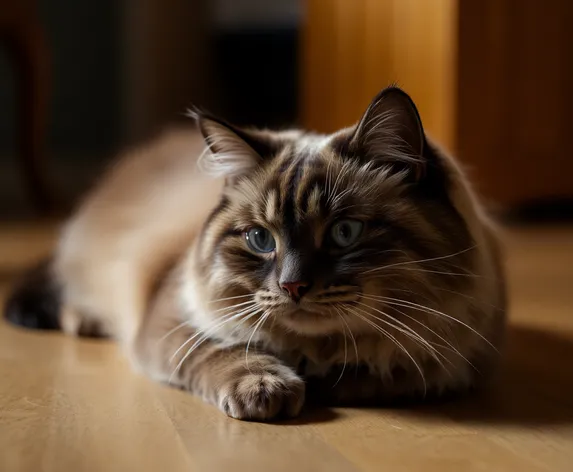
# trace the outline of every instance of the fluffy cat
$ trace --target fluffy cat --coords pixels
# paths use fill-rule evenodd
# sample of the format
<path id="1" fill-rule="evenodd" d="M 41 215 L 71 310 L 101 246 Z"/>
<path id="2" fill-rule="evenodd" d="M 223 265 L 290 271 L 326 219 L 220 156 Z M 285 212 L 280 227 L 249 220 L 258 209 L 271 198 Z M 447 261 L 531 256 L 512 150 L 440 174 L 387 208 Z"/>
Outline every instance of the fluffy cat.
<path id="1" fill-rule="evenodd" d="M 170 383 L 197 394 L 234 418 L 260 420 L 299 415 L 307 396 L 331 404 L 377 403 L 463 391 L 479 383 L 494 367 L 503 332 L 505 298 L 496 237 L 458 166 L 426 137 L 416 108 L 409 96 L 397 87 L 388 87 L 374 99 L 357 125 L 328 136 L 296 131 L 274 132 L 239 128 L 199 111 L 194 114 L 205 143 L 198 143 L 190 132 L 175 132 L 121 159 L 89 196 L 64 227 L 54 256 L 17 287 L 6 308 L 7 317 L 20 325 L 60 328 L 71 334 L 102 334 L 117 338 L 137 368 L 154 379 Z"/>

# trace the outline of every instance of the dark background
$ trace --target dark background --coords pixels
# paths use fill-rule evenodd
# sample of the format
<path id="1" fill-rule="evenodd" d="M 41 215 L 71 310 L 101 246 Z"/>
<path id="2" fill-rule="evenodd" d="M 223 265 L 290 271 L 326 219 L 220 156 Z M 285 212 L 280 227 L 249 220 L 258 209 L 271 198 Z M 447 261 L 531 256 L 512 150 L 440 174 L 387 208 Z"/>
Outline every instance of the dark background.
<path id="1" fill-rule="evenodd" d="M 238 123 L 277 127 L 296 123 L 298 114 L 298 42 L 301 8 L 298 1 L 230 0 L 199 1 L 172 0 L 165 2 L 150 0 L 38 0 L 37 7 L 50 55 L 50 91 L 45 156 L 49 177 L 55 182 L 61 203 L 71 203 L 88 187 L 104 165 L 123 147 L 145 140 L 171 122 L 185 122 L 183 115 L 188 105 L 197 104 Z M 17 164 L 16 129 L 18 76 L 12 60 L 0 42 L 0 218 L 25 218 L 33 214 Z"/>
<path id="2" fill-rule="evenodd" d="M 169 125 L 193 126 L 184 113 L 190 105 L 198 105 L 235 123 L 278 128 L 294 125 L 328 133 L 355 122 L 379 89 L 396 80 L 416 101 L 427 130 L 458 157 L 490 209 L 527 216 L 571 219 L 573 215 L 573 160 L 569 149 L 572 130 L 573 64 L 573 8 L 568 0 L 531 0 L 429 1 L 229 0 L 0 0 L 0 219 L 25 219 L 42 215 L 41 181 L 49 182 L 62 217 L 120 150 L 147 140 Z M 41 74 L 26 74 L 5 37 L 14 26 L 40 50 L 36 54 L 48 67 Z M 43 111 L 41 136 L 17 140 L 25 102 Z M 25 178 L 24 156 L 35 155 L 43 166 L 36 182 Z M 38 80 L 48 93 L 46 108 L 25 83 Z M 34 153 L 21 152 L 30 143 L 34 143 Z"/>

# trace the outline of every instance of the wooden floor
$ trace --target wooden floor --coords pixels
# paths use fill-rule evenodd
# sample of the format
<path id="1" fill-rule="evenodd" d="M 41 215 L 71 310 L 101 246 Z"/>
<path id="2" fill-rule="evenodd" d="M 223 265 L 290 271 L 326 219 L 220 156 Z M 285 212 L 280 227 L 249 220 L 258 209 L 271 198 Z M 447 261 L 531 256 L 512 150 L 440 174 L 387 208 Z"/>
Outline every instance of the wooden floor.
<path id="1" fill-rule="evenodd" d="M 507 236 L 512 309 L 509 343 L 501 384 L 489 395 L 443 406 L 404 410 L 339 409 L 308 414 L 296 422 L 273 425 L 240 422 L 232 420 L 188 394 L 155 384 L 132 372 L 114 345 L 106 341 L 74 340 L 61 335 L 22 331 L 0 322 L 0 472 L 152 471 L 157 472 L 202 471 L 375 471 L 573 471 L 573 228 L 510 230 Z M 47 226 L 0 227 L 0 300 L 4 297 L 12 276 L 21 266 L 48 250 L 54 231 Z"/>

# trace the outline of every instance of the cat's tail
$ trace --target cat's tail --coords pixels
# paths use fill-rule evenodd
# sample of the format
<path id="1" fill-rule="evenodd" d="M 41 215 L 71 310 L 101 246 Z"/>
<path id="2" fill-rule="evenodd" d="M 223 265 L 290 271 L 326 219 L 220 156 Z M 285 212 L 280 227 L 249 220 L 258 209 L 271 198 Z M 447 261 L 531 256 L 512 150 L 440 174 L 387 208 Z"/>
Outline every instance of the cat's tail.
<path id="1" fill-rule="evenodd" d="M 14 287 L 7 300 L 4 310 L 4 317 L 13 324 L 33 329 L 50 330 L 61 329 L 60 315 L 62 302 L 61 297 L 62 290 L 53 273 L 52 266 L 52 259 L 50 258 L 42 261 L 27 271 Z"/>

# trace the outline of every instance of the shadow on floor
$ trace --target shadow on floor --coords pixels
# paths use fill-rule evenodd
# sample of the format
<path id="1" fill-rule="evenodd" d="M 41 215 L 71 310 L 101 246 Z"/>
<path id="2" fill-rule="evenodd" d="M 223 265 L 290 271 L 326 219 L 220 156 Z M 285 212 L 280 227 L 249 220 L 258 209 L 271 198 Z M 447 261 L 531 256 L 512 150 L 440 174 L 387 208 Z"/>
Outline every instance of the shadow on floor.
<path id="1" fill-rule="evenodd" d="M 509 327 L 508 341 L 504 355 L 503 365 L 498 377 L 488 390 L 464 399 L 445 404 L 422 407 L 406 410 L 408 414 L 438 416 L 445 416 L 458 422 L 481 424 L 512 424 L 530 426 L 549 424 L 573 424 L 573 341 L 556 333 L 517 326 Z"/>
<path id="2" fill-rule="evenodd" d="M 461 398 L 420 403 L 400 402 L 389 407 L 394 411 L 398 411 L 405 416 L 425 417 L 429 420 L 448 420 L 466 424 L 485 425 L 508 425 L 531 426 L 573 424 L 573 340 L 554 332 L 540 330 L 518 326 L 511 326 L 508 331 L 508 337 L 499 374 L 488 388 Z M 336 410 L 310 409 L 299 418 L 287 423 L 300 424 L 329 421 L 337 419 Z"/>
<path id="3" fill-rule="evenodd" d="M 394 404 L 389 408 L 406 416 L 425 417 L 430 420 L 441 420 L 446 419 L 465 424 L 537 426 L 546 425 L 573 424 L 573 340 L 554 332 L 540 330 L 518 326 L 509 327 L 507 343 L 498 377 L 487 389 L 461 398 L 420 403 L 400 402 L 400 406 Z M 334 421 L 338 416 L 335 410 L 309 408 L 301 417 L 281 424 L 301 424 Z"/>

